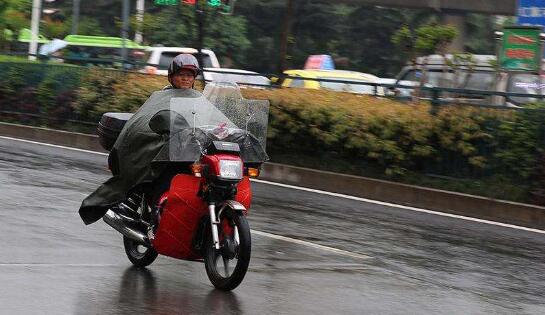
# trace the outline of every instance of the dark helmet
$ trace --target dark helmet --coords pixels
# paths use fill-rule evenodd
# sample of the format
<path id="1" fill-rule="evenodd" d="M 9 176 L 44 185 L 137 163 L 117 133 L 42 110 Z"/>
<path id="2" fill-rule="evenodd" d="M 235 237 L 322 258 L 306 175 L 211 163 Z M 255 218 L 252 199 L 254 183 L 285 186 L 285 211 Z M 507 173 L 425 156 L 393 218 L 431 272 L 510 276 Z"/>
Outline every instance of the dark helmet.
<path id="1" fill-rule="evenodd" d="M 193 55 L 189 54 L 178 54 L 172 61 L 168 69 L 168 77 L 170 82 L 172 75 L 177 73 L 183 69 L 189 70 L 193 72 L 195 77 L 197 76 L 200 70 L 198 61 Z"/>

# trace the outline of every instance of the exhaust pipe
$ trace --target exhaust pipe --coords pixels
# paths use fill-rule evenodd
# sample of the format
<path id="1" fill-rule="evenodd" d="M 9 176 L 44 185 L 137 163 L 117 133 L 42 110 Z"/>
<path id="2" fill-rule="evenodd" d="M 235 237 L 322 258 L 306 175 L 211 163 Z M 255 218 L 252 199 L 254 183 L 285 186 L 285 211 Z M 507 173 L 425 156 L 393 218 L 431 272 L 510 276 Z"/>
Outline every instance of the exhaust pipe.
<path id="1" fill-rule="evenodd" d="M 145 234 L 138 231 L 128 226 L 127 225 L 125 220 L 119 215 L 110 210 L 103 216 L 103 221 L 119 232 L 123 235 L 135 241 L 144 246 L 150 247 L 152 246 L 148 238 Z"/>

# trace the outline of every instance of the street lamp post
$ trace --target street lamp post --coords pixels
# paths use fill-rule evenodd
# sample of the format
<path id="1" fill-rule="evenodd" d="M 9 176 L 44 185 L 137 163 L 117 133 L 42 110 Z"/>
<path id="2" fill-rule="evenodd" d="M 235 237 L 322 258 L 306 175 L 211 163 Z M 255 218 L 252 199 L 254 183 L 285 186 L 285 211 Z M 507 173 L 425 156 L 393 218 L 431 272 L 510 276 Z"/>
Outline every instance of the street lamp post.
<path id="1" fill-rule="evenodd" d="M 143 40 L 142 30 L 143 28 L 144 12 L 145 11 L 144 4 L 144 0 L 137 0 L 136 5 L 136 22 L 137 20 L 136 27 L 135 38 L 135 42 L 139 44 L 142 44 Z"/>
<path id="2" fill-rule="evenodd" d="M 71 34 L 75 34 L 74 35 L 78 33 L 79 22 L 80 10 L 80 0 L 73 0 L 73 6 L 72 21 L 72 25 Z"/>
<path id="3" fill-rule="evenodd" d="M 127 58 L 128 53 L 127 52 L 127 46 L 126 42 L 128 38 L 129 24 L 129 11 L 130 5 L 129 0 L 123 0 L 123 8 L 122 17 L 123 21 L 122 28 L 122 49 L 121 53 L 123 67 L 125 70 Z"/>
<path id="4" fill-rule="evenodd" d="M 203 59 L 202 48 L 203 50 L 204 33 L 205 13 L 203 9 L 199 7 L 199 0 L 195 1 L 195 13 L 197 21 L 197 29 L 198 33 L 197 44 L 198 56 L 197 54 L 199 64 L 202 70 L 204 68 Z"/>
<path id="5" fill-rule="evenodd" d="M 29 60 L 36 60 L 38 40 L 39 29 L 39 25 L 41 9 L 42 0 L 33 0 L 32 10 L 31 31 L 31 38 L 29 48 Z"/>
<path id="6" fill-rule="evenodd" d="M 293 10 L 294 0 L 286 0 L 286 13 L 284 17 L 282 33 L 281 32 L 280 47 L 279 70 L 281 74 L 287 67 L 287 61 L 286 61 L 288 46 L 288 41 L 291 28 L 291 21 L 293 14 Z"/>

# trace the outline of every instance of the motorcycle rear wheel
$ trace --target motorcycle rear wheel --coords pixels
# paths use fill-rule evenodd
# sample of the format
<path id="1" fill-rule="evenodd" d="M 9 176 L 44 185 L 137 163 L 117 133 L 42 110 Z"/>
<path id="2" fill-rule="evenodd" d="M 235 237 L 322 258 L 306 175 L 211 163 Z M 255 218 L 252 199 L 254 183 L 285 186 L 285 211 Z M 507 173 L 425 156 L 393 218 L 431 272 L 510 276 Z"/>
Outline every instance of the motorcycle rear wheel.
<path id="1" fill-rule="evenodd" d="M 236 243 L 234 235 L 234 229 L 227 231 L 220 225 L 217 227 L 221 245 L 220 250 L 216 250 L 213 244 L 212 234 L 209 228 L 206 235 L 204 259 L 206 271 L 210 281 L 218 290 L 229 291 L 235 289 L 243 280 L 248 269 L 251 253 L 251 242 L 250 227 L 244 215 L 240 213 L 230 212 L 223 217 L 222 221 L 227 220 L 231 226 L 236 226 L 239 236 L 239 244 Z M 234 264 L 234 268 L 230 267 Z"/>
<path id="2" fill-rule="evenodd" d="M 149 265 L 154 262 L 158 255 L 158 253 L 152 248 L 144 246 L 133 240 L 123 235 L 123 241 L 126 254 L 128 258 L 132 264 L 138 267 L 145 267 Z"/>

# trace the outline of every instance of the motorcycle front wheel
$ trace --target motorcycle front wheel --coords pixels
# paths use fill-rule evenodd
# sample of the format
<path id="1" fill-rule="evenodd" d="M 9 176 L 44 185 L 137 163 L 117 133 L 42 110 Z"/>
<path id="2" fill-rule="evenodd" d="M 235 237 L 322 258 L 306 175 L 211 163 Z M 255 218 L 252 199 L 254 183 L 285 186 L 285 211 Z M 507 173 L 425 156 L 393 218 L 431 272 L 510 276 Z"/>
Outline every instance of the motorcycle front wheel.
<path id="1" fill-rule="evenodd" d="M 206 235 L 205 246 L 204 259 L 206 271 L 209 278 L 213 285 L 219 290 L 228 291 L 232 290 L 238 286 L 244 278 L 248 268 L 251 254 L 251 238 L 249 225 L 243 214 L 232 212 L 224 214 L 218 227 L 218 232 L 220 244 L 220 250 L 214 248 L 212 234 L 209 228 Z"/>

